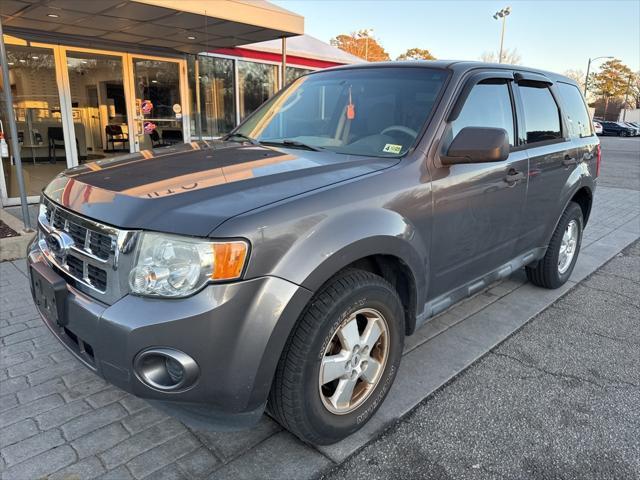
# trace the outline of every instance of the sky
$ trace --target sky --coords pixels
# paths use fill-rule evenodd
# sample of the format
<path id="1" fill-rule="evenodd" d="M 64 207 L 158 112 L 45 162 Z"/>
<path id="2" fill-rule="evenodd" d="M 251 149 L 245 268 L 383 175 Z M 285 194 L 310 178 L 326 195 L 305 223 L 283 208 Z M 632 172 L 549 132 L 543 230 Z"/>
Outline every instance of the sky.
<path id="1" fill-rule="evenodd" d="M 498 51 L 499 47 L 501 22 L 493 19 L 493 14 L 504 7 L 511 6 L 511 14 L 507 17 L 504 43 L 506 48 L 517 49 L 523 65 L 562 73 L 570 69 L 586 71 L 588 59 L 600 56 L 613 56 L 620 59 L 635 71 L 640 70 L 640 0 L 499 0 L 458 1 L 454 0 L 270 0 L 276 4 L 305 17 L 305 32 L 325 42 L 339 34 L 371 28 L 374 36 L 394 59 L 411 47 L 427 48 L 438 59 L 455 59 L 478 60 L 484 52 Z M 596 68 L 607 59 L 593 62 L 592 69 Z"/>

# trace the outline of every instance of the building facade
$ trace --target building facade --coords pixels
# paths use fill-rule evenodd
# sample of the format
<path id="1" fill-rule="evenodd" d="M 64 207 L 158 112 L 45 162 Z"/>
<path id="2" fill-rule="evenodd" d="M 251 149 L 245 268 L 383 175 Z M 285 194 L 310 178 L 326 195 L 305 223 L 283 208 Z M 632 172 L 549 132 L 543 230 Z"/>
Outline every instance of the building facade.
<path id="1" fill-rule="evenodd" d="M 303 34 L 303 18 L 265 2 L 217 0 L 204 2 L 195 0 L 102 0 L 96 3 L 77 0 L 3 0 L 0 5 L 10 78 L 2 79 L 1 88 L 10 88 L 13 98 L 12 113 L 15 118 L 26 193 L 29 202 L 36 202 L 43 187 L 60 171 L 83 163 L 199 139 L 213 138 L 228 132 L 264 101 L 293 79 L 315 69 L 355 62 L 359 59 Z M 9 150 L 9 156 L 2 159 L 2 174 L 0 178 L 0 199 L 3 205 L 19 204 L 19 189 L 13 152 Z M 0 117 L 3 135 L 9 141 L 7 109 L 2 95 Z"/>

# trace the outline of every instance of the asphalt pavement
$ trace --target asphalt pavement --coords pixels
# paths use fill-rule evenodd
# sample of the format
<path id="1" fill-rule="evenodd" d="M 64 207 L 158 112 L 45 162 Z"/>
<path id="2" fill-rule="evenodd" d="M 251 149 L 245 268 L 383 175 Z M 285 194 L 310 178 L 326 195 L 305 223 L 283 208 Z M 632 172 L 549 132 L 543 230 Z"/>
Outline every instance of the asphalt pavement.
<path id="1" fill-rule="evenodd" d="M 413 412 L 372 443 L 322 477 L 326 480 L 368 479 L 536 479 L 623 480 L 640 478 L 640 242 L 635 242 L 471 367 L 423 401 Z M 640 190 L 640 138 L 621 139 L 603 137 L 601 141 L 603 151 L 602 170 L 599 186 Z"/>

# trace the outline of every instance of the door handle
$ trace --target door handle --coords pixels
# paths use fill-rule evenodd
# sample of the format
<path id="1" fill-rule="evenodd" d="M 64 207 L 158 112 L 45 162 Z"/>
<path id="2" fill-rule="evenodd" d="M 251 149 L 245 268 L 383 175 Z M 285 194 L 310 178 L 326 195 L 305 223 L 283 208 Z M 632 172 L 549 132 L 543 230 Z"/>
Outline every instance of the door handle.
<path id="1" fill-rule="evenodd" d="M 511 169 L 505 177 L 504 180 L 506 182 L 511 186 L 518 182 L 519 181 L 523 180 L 526 178 L 524 173 Z"/>
<path id="2" fill-rule="evenodd" d="M 562 163 L 565 166 L 577 165 L 578 161 L 577 158 L 573 157 L 568 156 L 570 155 L 565 155 L 565 156 Z"/>

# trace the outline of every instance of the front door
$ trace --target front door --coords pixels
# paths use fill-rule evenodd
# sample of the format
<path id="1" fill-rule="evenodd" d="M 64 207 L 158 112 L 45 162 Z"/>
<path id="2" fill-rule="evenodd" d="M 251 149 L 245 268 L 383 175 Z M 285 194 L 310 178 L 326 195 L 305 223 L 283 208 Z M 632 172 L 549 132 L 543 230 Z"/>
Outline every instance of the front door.
<path id="1" fill-rule="evenodd" d="M 135 100 L 135 127 L 137 139 L 136 145 L 139 150 L 146 150 L 164 147 L 184 142 L 186 138 L 184 124 L 186 103 L 183 97 L 183 82 L 184 62 L 176 60 L 166 60 L 132 57 Z"/>
<path id="2" fill-rule="evenodd" d="M 445 144 L 449 144 L 456 134 L 465 127 L 483 127 L 502 128 L 507 131 L 512 151 L 507 160 L 500 162 L 455 165 L 436 168 L 432 173 L 434 208 L 429 296 L 433 298 L 480 277 L 512 259 L 516 254 L 516 245 L 521 234 L 521 217 L 526 197 L 528 162 L 526 152 L 512 149 L 517 145 L 511 79 L 507 78 L 495 78 L 477 77 L 456 119 L 450 122 L 445 133 Z"/>

